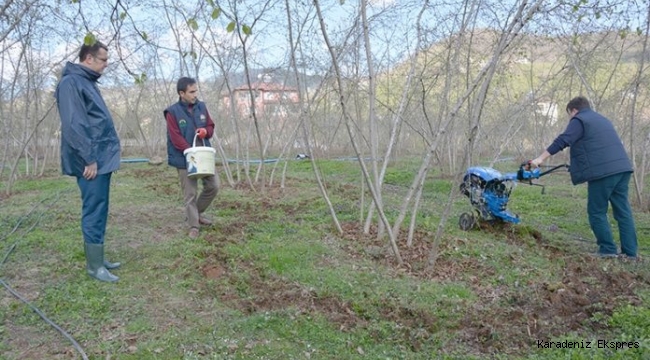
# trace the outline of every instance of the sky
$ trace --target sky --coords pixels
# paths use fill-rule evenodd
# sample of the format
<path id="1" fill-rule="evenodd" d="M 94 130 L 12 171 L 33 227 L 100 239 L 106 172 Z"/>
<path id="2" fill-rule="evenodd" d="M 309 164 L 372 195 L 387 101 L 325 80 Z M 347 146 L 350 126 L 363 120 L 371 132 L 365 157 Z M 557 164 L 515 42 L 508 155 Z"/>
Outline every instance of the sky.
<path id="1" fill-rule="evenodd" d="M 184 1 L 176 5 L 170 0 L 164 0 L 152 3 L 124 0 L 119 3 L 128 7 L 128 12 L 139 29 L 147 29 L 148 36 L 158 48 L 158 58 L 150 59 L 151 48 L 134 35 L 134 25 L 129 21 L 125 22 L 120 30 L 123 35 L 118 49 L 116 41 L 112 43 L 110 72 L 125 75 L 124 66 L 135 72 L 152 72 L 152 66 L 161 77 L 172 78 L 178 76 L 179 67 L 178 42 L 184 50 L 198 49 L 186 22 L 191 9 L 195 4 L 207 4 L 206 0 Z M 56 69 L 69 60 L 75 61 L 77 48 L 87 31 L 93 31 L 101 40 L 108 41 L 117 31 L 108 19 L 114 1 L 86 0 L 75 4 L 58 0 L 41 0 L 34 10 L 46 13 L 46 21 L 38 24 L 44 36 L 32 40 L 34 58 L 44 63 L 40 66 L 54 78 Z M 415 52 L 416 32 L 415 20 L 423 2 L 418 0 L 371 0 L 367 14 L 372 23 L 372 47 L 376 64 L 380 66 L 402 61 Z M 289 49 L 286 13 L 283 0 L 273 0 L 275 5 L 253 25 L 253 34 L 247 41 L 251 67 L 270 67 L 287 66 Z M 294 28 L 302 24 L 305 29 L 301 36 L 301 51 L 310 55 L 306 61 L 312 72 L 323 72 L 331 61 L 321 33 L 320 26 L 312 9 L 307 12 L 311 2 L 291 0 L 294 5 L 302 4 L 299 18 L 304 20 L 294 22 Z M 359 5 L 359 0 L 321 0 L 328 34 L 335 45 L 350 41 L 348 29 L 355 20 Z M 431 1 L 432 7 L 426 11 L 424 24 L 428 29 L 421 39 L 425 44 L 434 42 L 449 35 L 458 24 L 461 1 Z M 197 33 L 202 35 L 209 28 L 214 34 L 217 44 L 206 41 L 202 42 L 211 54 L 225 53 L 238 45 L 238 40 L 225 30 L 229 21 L 226 9 L 219 19 L 206 22 L 197 17 L 199 25 Z M 11 37 L 2 43 L 0 75 L 4 79 L 11 79 L 16 71 L 21 71 L 19 61 L 22 45 Z M 496 1 L 491 8 L 483 9 L 480 25 L 500 27 L 495 21 L 506 22 L 505 17 L 515 2 Z M 238 2 L 244 23 L 251 25 L 261 9 L 257 1 Z M 202 67 L 205 78 L 215 71 L 207 58 Z M 242 61 L 235 61 L 234 65 L 241 71 Z M 605 20 L 588 18 L 583 22 L 601 21 Z M 356 48 L 357 52 L 363 56 L 364 48 Z M 204 9 L 202 14 L 209 14 L 211 9 Z M 125 64 L 117 63 L 121 56 Z M 486 0 L 478 3 L 490 5 Z"/>

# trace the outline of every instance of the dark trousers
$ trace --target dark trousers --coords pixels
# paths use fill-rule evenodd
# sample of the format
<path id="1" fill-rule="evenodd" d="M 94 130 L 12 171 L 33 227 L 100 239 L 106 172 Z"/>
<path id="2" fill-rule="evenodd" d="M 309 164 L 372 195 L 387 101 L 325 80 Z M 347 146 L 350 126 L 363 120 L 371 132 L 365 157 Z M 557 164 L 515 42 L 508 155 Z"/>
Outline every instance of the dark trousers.
<path id="1" fill-rule="evenodd" d="M 87 180 L 82 177 L 77 177 L 77 183 L 81 191 L 82 207 L 81 225 L 84 241 L 91 244 L 104 244 L 109 207 L 109 198 L 111 173 L 98 175 L 92 180 Z"/>
<path id="2" fill-rule="evenodd" d="M 618 226 L 621 245 L 621 252 L 627 256 L 637 256 L 637 238 L 632 210 L 628 198 L 628 190 L 631 173 L 629 172 L 612 175 L 595 181 L 588 182 L 588 214 L 590 225 L 595 236 L 599 247 L 599 253 L 604 254 L 616 254 L 617 250 L 609 223 L 607 214 L 609 205 L 611 203 L 614 218 L 617 222 Z"/>

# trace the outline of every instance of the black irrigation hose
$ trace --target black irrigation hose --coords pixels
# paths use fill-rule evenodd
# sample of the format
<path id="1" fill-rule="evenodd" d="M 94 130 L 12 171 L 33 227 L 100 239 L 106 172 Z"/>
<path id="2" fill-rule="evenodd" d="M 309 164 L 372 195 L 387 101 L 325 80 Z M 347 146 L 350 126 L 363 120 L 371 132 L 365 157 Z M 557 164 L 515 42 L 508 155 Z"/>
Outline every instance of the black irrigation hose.
<path id="1" fill-rule="evenodd" d="M 88 357 L 76 340 L 71 336 L 64 330 L 44 315 L 39 309 L 32 305 L 29 301 L 25 299 L 18 293 L 14 290 L 6 283 L 0 278 L 0 284 L 4 286 L 9 292 L 21 301 L 28 306 L 36 313 L 46 322 L 53 327 L 69 340 L 70 340 L 75 348 L 81 355 L 84 360 L 88 360 Z"/>
<path id="2" fill-rule="evenodd" d="M 4 257 L 2 261 L 1 263 L 0 261 L 0 265 L 2 265 L 4 264 L 11 253 L 15 248 L 16 247 L 16 243 L 14 243 L 7 252 Z"/>
<path id="3" fill-rule="evenodd" d="M 14 233 L 15 233 L 25 219 L 33 213 L 38 206 L 47 200 L 48 199 L 43 199 L 36 205 L 26 214 L 20 217 L 11 231 L 2 238 L 1 237 L 0 241 L 4 241 L 6 239 Z"/>
<path id="4" fill-rule="evenodd" d="M 51 198 L 44 198 L 31 208 L 29 212 L 19 218 L 16 224 L 10 232 L 0 239 L 0 242 L 6 239 L 14 233 L 15 233 L 24 220 L 30 216 L 39 206 Z M 57 202 L 60 197 L 65 193 L 73 191 L 69 189 L 67 190 L 61 191 L 53 196 L 55 198 L 52 202 L 53 204 Z M 26 232 L 30 231 L 36 226 L 31 226 Z M 42 218 L 44 212 L 40 214 L 39 219 Z M 53 205 L 48 205 L 46 209 L 47 210 Z"/>
<path id="5" fill-rule="evenodd" d="M 88 356 L 76 340 L 63 329 L 51 320 L 41 311 L 33 305 L 12 288 L 0 277 L 0 284 L 4 286 L 10 293 L 33 310 L 37 314 L 47 323 L 59 332 L 71 342 L 73 346 L 80 354 L 84 360 L 88 360 Z M 27 214 L 22 216 L 10 233 L 3 237 L 0 241 L 7 239 L 11 235 L 16 232 L 23 220 L 33 213 L 37 207 L 44 203 L 48 199 L 46 198 L 41 201 L 30 210 Z M 24 233 L 30 233 L 38 224 L 45 213 L 43 210 L 36 220 Z M 12 253 L 16 246 L 17 242 L 16 241 L 9 249 L 0 263 L 0 267 L 5 263 L 11 253 Z M 71 191 L 71 189 L 57 193 L 55 198 L 52 202 L 46 209 L 47 210 L 54 204 L 56 204 L 58 200 L 63 193 Z"/>

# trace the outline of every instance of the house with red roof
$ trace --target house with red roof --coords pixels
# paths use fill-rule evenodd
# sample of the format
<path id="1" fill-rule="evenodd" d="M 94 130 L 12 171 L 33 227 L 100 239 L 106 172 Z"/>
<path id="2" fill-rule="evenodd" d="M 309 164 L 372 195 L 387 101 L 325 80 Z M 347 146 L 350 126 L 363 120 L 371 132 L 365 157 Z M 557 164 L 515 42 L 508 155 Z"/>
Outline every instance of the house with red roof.
<path id="1" fill-rule="evenodd" d="M 251 116 L 251 97 L 254 105 L 255 112 L 258 117 L 275 118 L 286 118 L 290 109 L 295 108 L 299 102 L 298 90 L 294 88 L 270 81 L 270 78 L 264 76 L 264 81 L 259 81 L 251 84 L 250 87 L 246 84 L 234 88 L 231 93 L 224 94 L 222 100 L 227 110 L 234 106 L 238 114 L 243 117 Z"/>

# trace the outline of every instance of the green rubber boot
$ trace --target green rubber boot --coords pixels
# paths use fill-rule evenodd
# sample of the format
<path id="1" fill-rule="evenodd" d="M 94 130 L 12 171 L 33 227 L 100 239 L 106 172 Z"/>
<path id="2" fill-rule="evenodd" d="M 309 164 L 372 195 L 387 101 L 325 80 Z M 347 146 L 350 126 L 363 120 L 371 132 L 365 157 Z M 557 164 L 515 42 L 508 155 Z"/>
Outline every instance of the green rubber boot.
<path id="1" fill-rule="evenodd" d="M 104 244 L 93 244 L 85 243 L 85 252 L 87 264 L 86 268 L 88 275 L 98 280 L 106 282 L 116 282 L 120 278 L 110 273 L 104 264 Z"/>
<path id="2" fill-rule="evenodd" d="M 114 263 L 107 261 L 109 260 L 104 260 L 103 263 L 105 268 L 110 270 L 114 269 L 118 269 L 121 265 L 121 263 L 119 262 L 114 262 Z"/>

